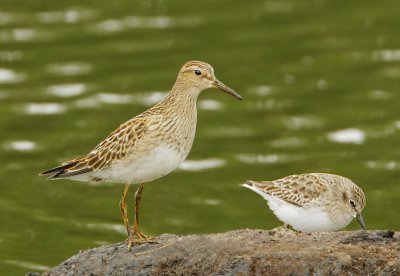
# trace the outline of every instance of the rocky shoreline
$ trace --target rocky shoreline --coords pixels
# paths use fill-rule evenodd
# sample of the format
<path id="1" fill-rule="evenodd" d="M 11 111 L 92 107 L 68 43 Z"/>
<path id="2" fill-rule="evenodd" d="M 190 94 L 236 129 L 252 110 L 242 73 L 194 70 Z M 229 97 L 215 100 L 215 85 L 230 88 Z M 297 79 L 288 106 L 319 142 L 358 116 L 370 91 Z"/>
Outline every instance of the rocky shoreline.
<path id="1" fill-rule="evenodd" d="M 42 274 L 47 276 L 54 275 L 368 275 L 400 275 L 400 233 L 389 230 L 377 231 L 347 231 L 306 234 L 294 232 L 282 227 L 271 230 L 253 230 L 247 229 L 215 234 L 180 236 L 165 234 L 154 239 L 154 243 L 138 244 L 128 251 L 126 243 L 122 243 L 107 245 L 81 252 Z"/>

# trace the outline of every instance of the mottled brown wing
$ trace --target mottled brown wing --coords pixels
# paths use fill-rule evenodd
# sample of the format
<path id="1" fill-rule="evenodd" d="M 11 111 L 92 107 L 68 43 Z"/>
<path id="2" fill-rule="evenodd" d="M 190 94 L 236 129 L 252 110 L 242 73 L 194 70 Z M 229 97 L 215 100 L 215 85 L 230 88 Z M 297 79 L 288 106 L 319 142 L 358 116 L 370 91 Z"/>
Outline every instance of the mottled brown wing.
<path id="1" fill-rule="evenodd" d="M 313 200 L 318 197 L 327 190 L 326 186 L 321 182 L 317 176 L 310 174 L 303 174 L 299 175 L 294 175 L 288 176 L 284 178 L 272 181 L 268 181 L 252 182 L 252 184 L 260 189 L 266 193 L 281 199 L 285 201 L 295 205 L 302 206 L 309 203 Z"/>
<path id="2" fill-rule="evenodd" d="M 133 148 L 136 143 L 145 135 L 147 128 L 147 123 L 148 117 L 137 116 L 121 125 L 116 130 L 111 133 L 87 155 L 82 157 L 65 162 L 60 166 L 46 171 L 40 174 L 43 175 L 51 175 L 50 178 L 63 178 L 103 169 L 109 166 L 113 161 L 121 159 L 127 154 L 129 150 Z"/>

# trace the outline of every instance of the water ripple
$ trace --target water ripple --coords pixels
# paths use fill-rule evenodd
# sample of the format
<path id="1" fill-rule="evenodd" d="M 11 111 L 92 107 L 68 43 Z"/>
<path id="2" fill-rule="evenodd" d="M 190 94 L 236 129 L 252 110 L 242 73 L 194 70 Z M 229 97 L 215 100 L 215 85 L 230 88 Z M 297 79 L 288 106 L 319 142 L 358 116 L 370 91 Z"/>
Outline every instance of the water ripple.
<path id="1" fill-rule="evenodd" d="M 130 29 L 164 29 L 171 28 L 176 26 L 185 27 L 192 27 L 196 26 L 200 24 L 200 18 L 181 18 L 162 16 L 149 17 L 137 16 L 128 16 L 120 19 L 108 19 L 90 26 L 88 30 L 103 33 L 112 33 L 121 32 Z"/>
<path id="2" fill-rule="evenodd" d="M 95 10 L 89 9 L 76 8 L 74 9 L 72 8 L 64 11 L 56 11 L 40 12 L 36 14 L 36 17 L 39 22 L 46 24 L 60 24 L 58 23 L 72 24 L 76 23 L 95 19 L 101 12 Z"/>
<path id="3" fill-rule="evenodd" d="M 130 95 L 119 94 L 107 93 L 99 93 L 97 94 L 83 99 L 79 99 L 75 101 L 75 105 L 82 108 L 86 108 L 91 107 L 91 108 L 100 106 L 102 104 L 126 104 L 130 103 L 134 101 L 134 96 Z"/>
<path id="4" fill-rule="evenodd" d="M 12 62 L 17 61 L 22 59 L 22 53 L 21 51 L 13 50 L 6 50 L 4 51 L 0 51 L 0 60 L 3 61 L 8 62 Z M 0 16 L 1 18 L 1 14 Z"/>
<path id="5" fill-rule="evenodd" d="M 22 109 L 25 114 L 36 115 L 45 115 L 60 114 L 65 112 L 66 111 L 66 107 L 64 105 L 56 103 L 30 103 L 25 105 Z"/>
<path id="6" fill-rule="evenodd" d="M 25 269 L 36 270 L 45 271 L 43 270 L 48 270 L 50 267 L 34 263 L 25 261 L 15 260 L 5 260 L 4 263 L 14 265 Z"/>
<path id="7" fill-rule="evenodd" d="M 10 69 L 2 68 L 0 68 L 0 84 L 5 83 L 15 83 L 24 81 L 26 78 L 25 74 L 21 73 L 17 73 L 14 71 Z"/>
<path id="8" fill-rule="evenodd" d="M 391 62 L 394 61 L 400 61 L 400 49 L 384 49 L 382 50 L 378 50 L 373 52 L 373 59 L 377 61 Z"/>
<path id="9" fill-rule="evenodd" d="M 37 148 L 37 146 L 34 142 L 26 140 L 21 140 L 19 141 L 12 141 L 4 144 L 4 148 L 8 150 L 21 151 L 25 152 L 30 151 L 31 151 Z"/>
<path id="10" fill-rule="evenodd" d="M 257 154 L 238 154 L 237 156 L 236 154 L 236 159 L 241 162 L 248 164 L 255 164 L 260 163 L 265 164 L 286 163 L 291 158 L 287 155 L 279 154 L 271 154 L 267 155 Z"/>
<path id="11" fill-rule="evenodd" d="M 227 162 L 225 160 L 213 158 L 214 159 L 194 160 L 187 160 L 182 163 L 179 167 L 181 170 L 190 171 L 201 171 L 209 169 L 212 169 L 224 166 Z"/>
<path id="12" fill-rule="evenodd" d="M 88 63 L 80 62 L 70 62 L 66 63 L 58 63 L 50 64 L 46 66 L 48 72 L 58 75 L 67 76 L 74 76 L 86 74 L 90 73 L 92 70 L 92 65 Z"/>
<path id="13" fill-rule="evenodd" d="M 400 168 L 400 164 L 396 161 L 393 160 L 389 161 L 368 161 L 366 162 L 366 166 L 371 169 L 392 170 L 399 170 Z"/>
<path id="14" fill-rule="evenodd" d="M 47 93 L 58 97 L 72 97 L 80 95 L 85 92 L 86 88 L 86 85 L 81 83 L 76 83 L 74 84 L 67 84 L 53 85 L 48 87 L 47 89 Z"/>
<path id="15" fill-rule="evenodd" d="M 198 104 L 200 109 L 207 110 L 220 110 L 224 107 L 223 106 L 220 102 L 213 100 L 200 100 Z"/>
<path id="16" fill-rule="evenodd" d="M 359 129 L 353 128 L 348 128 L 350 129 L 345 129 L 336 131 L 334 132 L 328 133 L 327 137 L 330 141 L 338 143 L 343 143 L 360 144 L 364 143 L 365 139 L 365 132 Z"/>

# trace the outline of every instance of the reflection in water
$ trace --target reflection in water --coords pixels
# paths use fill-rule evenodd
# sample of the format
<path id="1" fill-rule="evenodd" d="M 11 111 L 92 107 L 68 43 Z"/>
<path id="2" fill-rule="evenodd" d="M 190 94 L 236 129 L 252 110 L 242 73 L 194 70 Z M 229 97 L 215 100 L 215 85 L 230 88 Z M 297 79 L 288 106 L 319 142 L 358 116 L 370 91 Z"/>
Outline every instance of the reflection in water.
<path id="1" fill-rule="evenodd" d="M 76 83 L 74 84 L 67 84 L 53 85 L 48 87 L 47 89 L 47 93 L 53 95 L 53 96 L 64 97 L 72 97 L 77 96 L 85 92 L 86 88 L 85 84 L 80 83 Z"/>
<path id="2" fill-rule="evenodd" d="M 70 76 L 74 76 L 86 74 L 90 73 L 92 69 L 92 65 L 88 63 L 80 62 L 70 62 L 66 63 L 58 63 L 50 64 L 46 66 L 48 72 L 59 75 Z"/>
<path id="3" fill-rule="evenodd" d="M 171 28 L 175 26 L 186 27 L 194 27 L 200 24 L 200 18 L 184 18 L 161 16 L 150 17 L 134 16 L 129 16 L 118 19 L 108 19 L 95 24 L 89 27 L 89 31 L 90 30 L 101 33 L 112 33 L 125 31 L 129 29 L 162 29 Z"/>
<path id="4" fill-rule="evenodd" d="M 58 23 L 72 24 L 84 21 L 92 20 L 96 18 L 100 13 L 99 11 L 89 9 L 85 9 L 81 8 L 82 9 L 70 9 L 63 11 L 52 11 L 40 12 L 36 14 L 36 17 L 39 22 L 46 24 L 60 24 Z"/>
<path id="5" fill-rule="evenodd" d="M 222 104 L 220 102 L 213 100 L 200 100 L 198 104 L 199 108 L 205 110 L 221 110 L 222 108 Z"/>
<path id="6" fill-rule="evenodd" d="M 389 50 L 391 49 L 387 49 L 383 50 L 378 50 L 373 52 L 373 56 L 374 60 L 387 62 L 396 61 L 400 61 L 400 49 L 395 49 Z"/>
<path id="7" fill-rule="evenodd" d="M 189 171 L 201 171 L 209 169 L 212 169 L 224 166 L 226 163 L 226 161 L 221 159 L 213 158 L 212 159 L 196 160 L 186 160 L 178 167 L 182 170 Z"/>
<path id="8" fill-rule="evenodd" d="M 371 169 L 386 170 L 399 170 L 400 168 L 400 164 L 396 161 L 393 160 L 389 161 L 368 161 L 366 162 L 366 166 Z"/>
<path id="9" fill-rule="evenodd" d="M 259 163 L 264 164 L 285 163 L 292 159 L 288 155 L 278 154 L 271 154 L 267 155 L 257 154 L 238 154 L 237 156 L 236 154 L 236 159 L 241 162 L 248 164 L 255 164 Z"/>
<path id="10" fill-rule="evenodd" d="M 141 104 L 147 106 L 151 106 L 161 101 L 167 96 L 168 92 L 169 91 L 151 91 L 153 92 L 148 92 L 139 94 L 137 98 L 138 102 L 139 100 Z"/>
<path id="11" fill-rule="evenodd" d="M 360 144 L 364 143 L 365 139 L 365 132 L 359 129 L 354 128 L 350 128 L 348 129 L 338 130 L 338 131 L 330 133 L 327 136 L 328 140 L 338 143 L 345 143 Z"/>
<path id="12" fill-rule="evenodd" d="M 100 106 L 102 104 L 128 104 L 132 102 L 133 102 L 135 97 L 132 95 L 117 94 L 111 93 L 99 93 L 92 96 L 83 99 L 79 99 L 75 101 L 75 105 L 81 108 L 92 108 Z"/>
<path id="13" fill-rule="evenodd" d="M 90 223 L 85 225 L 91 229 L 96 229 L 109 230 L 124 234 L 126 231 L 125 226 L 122 224 L 117 224 L 99 223 Z"/>
<path id="14" fill-rule="evenodd" d="M 5 260 L 4 263 L 12 265 L 26 269 L 43 271 L 46 270 L 48 270 L 50 267 L 34 263 L 30 262 L 23 261 L 17 260 Z"/>
<path id="15" fill-rule="evenodd" d="M 22 56 L 22 52 L 21 51 L 11 50 L 6 50 L 4 51 L 0 51 L 0 61 L 11 62 L 12 62 L 16 61 L 21 60 Z"/>
<path id="16" fill-rule="evenodd" d="M 5 144 L 4 147 L 9 150 L 22 151 L 30 151 L 34 150 L 37 146 L 35 142 L 24 140 L 22 141 L 12 141 Z"/>
<path id="17" fill-rule="evenodd" d="M 22 109 L 23 113 L 25 113 L 31 115 L 45 115 L 60 114 L 66 112 L 66 108 L 64 105 L 56 103 L 30 103 L 25 105 Z"/>
<path id="18" fill-rule="evenodd" d="M 290 129 L 296 130 L 308 128 L 316 128 L 320 127 L 324 124 L 323 123 L 322 119 L 315 117 L 290 117 L 288 118 L 284 118 L 283 122 L 286 127 Z"/>
<path id="19" fill-rule="evenodd" d="M 391 93 L 386 91 L 380 90 L 372 90 L 371 92 L 370 90 L 368 94 L 371 99 L 383 100 L 387 100 L 391 98 Z"/>
<path id="20" fill-rule="evenodd" d="M 17 73 L 12 70 L 3 68 L 0 68 L 0 84 L 3 83 L 14 83 L 23 81 L 26 79 L 25 75 L 21 73 Z"/>
<path id="21" fill-rule="evenodd" d="M 277 148 L 299 147 L 305 146 L 306 145 L 306 141 L 297 137 L 284 137 L 284 138 L 273 140 L 270 142 L 272 147 Z"/>
<path id="22" fill-rule="evenodd" d="M 260 96 L 267 96 L 271 94 L 273 90 L 273 87 L 266 85 L 262 85 L 260 86 L 250 87 L 248 90 L 250 94 L 252 94 Z"/>

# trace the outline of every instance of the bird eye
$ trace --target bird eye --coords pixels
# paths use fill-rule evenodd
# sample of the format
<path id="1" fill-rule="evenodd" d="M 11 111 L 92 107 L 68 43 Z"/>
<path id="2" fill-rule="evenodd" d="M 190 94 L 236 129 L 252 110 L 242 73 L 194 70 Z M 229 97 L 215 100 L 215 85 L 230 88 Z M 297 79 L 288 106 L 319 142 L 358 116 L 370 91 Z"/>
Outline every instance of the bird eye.
<path id="1" fill-rule="evenodd" d="M 197 69 L 193 72 L 197 75 L 201 75 L 201 71 Z"/>
<path id="2" fill-rule="evenodd" d="M 355 201 L 351 199 L 350 198 L 349 202 L 352 207 L 355 207 Z"/>

